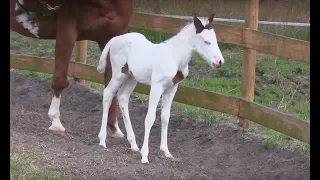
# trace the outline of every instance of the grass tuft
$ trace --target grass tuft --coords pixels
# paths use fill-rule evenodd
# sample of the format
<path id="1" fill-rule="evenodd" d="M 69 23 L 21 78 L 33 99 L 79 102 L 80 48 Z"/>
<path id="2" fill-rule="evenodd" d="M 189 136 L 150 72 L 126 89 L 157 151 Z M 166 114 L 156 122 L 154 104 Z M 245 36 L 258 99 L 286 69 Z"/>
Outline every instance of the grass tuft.
<path id="1" fill-rule="evenodd" d="M 269 148 L 274 145 L 274 142 L 271 140 L 269 139 L 267 139 L 263 141 L 263 144 L 264 148 L 268 149 Z"/>
<path id="2" fill-rule="evenodd" d="M 31 152 L 24 152 L 22 153 L 10 153 L 10 179 L 13 180 L 66 180 L 70 178 L 65 175 L 66 174 L 59 173 L 57 172 L 44 170 L 42 164 L 42 160 L 39 155 L 36 154 Z"/>

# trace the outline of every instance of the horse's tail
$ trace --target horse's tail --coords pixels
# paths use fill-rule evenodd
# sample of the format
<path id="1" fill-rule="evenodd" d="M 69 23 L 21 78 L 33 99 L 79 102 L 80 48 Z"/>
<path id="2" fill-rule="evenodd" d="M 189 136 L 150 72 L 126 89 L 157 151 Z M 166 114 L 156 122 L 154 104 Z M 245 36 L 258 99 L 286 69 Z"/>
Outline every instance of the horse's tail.
<path id="1" fill-rule="evenodd" d="M 100 57 L 100 58 L 97 68 L 98 73 L 104 73 L 107 65 L 107 56 L 108 56 L 111 45 L 111 42 L 112 38 L 105 46 L 105 48 L 104 48 Z"/>

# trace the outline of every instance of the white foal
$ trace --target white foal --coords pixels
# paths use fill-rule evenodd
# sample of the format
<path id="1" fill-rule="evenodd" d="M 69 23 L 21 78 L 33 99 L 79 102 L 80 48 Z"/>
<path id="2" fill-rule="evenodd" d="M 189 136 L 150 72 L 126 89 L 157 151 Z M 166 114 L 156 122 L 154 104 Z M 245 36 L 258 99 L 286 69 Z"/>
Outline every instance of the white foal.
<path id="1" fill-rule="evenodd" d="M 106 147 L 106 142 L 108 114 L 109 107 L 116 92 L 119 103 L 127 134 L 127 138 L 133 151 L 139 151 L 131 124 L 128 108 L 129 98 L 137 83 L 137 82 L 151 86 L 149 98 L 149 105 L 147 114 L 145 120 L 145 132 L 143 145 L 141 149 L 142 163 L 147 163 L 149 150 L 148 145 L 150 131 L 156 116 L 156 109 L 159 101 L 162 95 L 161 128 L 161 137 L 160 150 L 163 151 L 166 157 L 173 157 L 168 149 L 167 140 L 167 134 L 171 105 L 177 89 L 179 82 L 188 76 L 188 65 L 194 51 L 198 52 L 209 64 L 212 68 L 220 68 L 225 61 L 218 46 L 215 31 L 210 26 L 213 20 L 213 15 L 206 20 L 200 21 L 195 15 L 192 23 L 187 25 L 177 34 L 170 39 L 159 44 L 154 44 L 147 40 L 144 35 L 137 33 L 129 33 L 112 38 L 106 45 L 102 53 L 97 69 L 99 73 L 104 73 L 108 60 L 110 60 L 112 68 L 112 78 L 103 93 L 103 114 L 101 128 L 98 136 L 100 140 L 100 145 Z"/>

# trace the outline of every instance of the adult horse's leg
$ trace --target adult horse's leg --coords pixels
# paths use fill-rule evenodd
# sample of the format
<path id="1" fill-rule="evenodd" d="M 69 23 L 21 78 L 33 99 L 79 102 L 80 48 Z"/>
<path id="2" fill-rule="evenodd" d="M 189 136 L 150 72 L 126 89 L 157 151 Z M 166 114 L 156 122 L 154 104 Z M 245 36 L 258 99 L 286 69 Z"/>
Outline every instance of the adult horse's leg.
<path id="1" fill-rule="evenodd" d="M 55 55 L 55 66 L 52 83 L 52 88 L 54 93 L 48 115 L 52 122 L 52 124 L 49 128 L 49 132 L 50 131 L 56 134 L 62 134 L 65 132 L 65 128 L 62 125 L 60 119 L 60 112 L 59 110 L 62 90 L 68 86 L 69 84 L 67 77 L 67 74 L 69 62 L 77 37 L 76 21 L 71 14 L 67 14 L 67 11 L 62 11 L 59 15 L 57 22 L 56 42 Z"/>
<path id="2" fill-rule="evenodd" d="M 120 129 L 118 125 L 117 114 L 116 96 L 114 96 L 108 112 L 109 112 L 108 117 L 108 126 L 110 129 L 112 133 L 112 137 L 117 137 L 121 138 L 125 136 L 124 135 Z M 112 69 L 109 57 L 109 55 L 108 55 L 106 60 L 107 62 L 107 64 L 104 76 L 105 88 L 106 88 L 110 81 L 112 76 Z M 99 43 L 99 46 L 102 52 L 106 43 Z"/>

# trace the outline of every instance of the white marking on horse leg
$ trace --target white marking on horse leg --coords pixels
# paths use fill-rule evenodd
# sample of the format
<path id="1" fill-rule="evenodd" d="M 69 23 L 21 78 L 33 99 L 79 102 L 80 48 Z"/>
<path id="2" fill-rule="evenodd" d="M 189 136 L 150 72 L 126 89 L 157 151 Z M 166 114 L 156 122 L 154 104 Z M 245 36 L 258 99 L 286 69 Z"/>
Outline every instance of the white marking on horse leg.
<path id="1" fill-rule="evenodd" d="M 115 138 L 123 138 L 124 136 L 124 135 L 118 125 L 118 121 L 117 120 L 114 124 L 114 126 L 116 130 L 111 136 Z"/>
<path id="2" fill-rule="evenodd" d="M 53 132 L 59 133 L 63 133 L 65 132 L 65 128 L 62 125 L 60 121 L 60 113 L 59 109 L 60 105 L 61 95 L 57 98 L 56 96 L 53 96 L 48 114 L 49 117 L 52 122 L 52 124 L 48 129 Z"/>
<path id="3" fill-rule="evenodd" d="M 167 141 L 168 127 L 170 116 L 170 112 L 173 99 L 177 90 L 178 85 L 175 85 L 169 88 L 165 91 L 164 92 L 162 96 L 162 102 L 161 121 L 161 139 L 160 150 L 164 152 L 165 156 L 170 158 L 174 158 L 171 154 L 168 149 Z"/>
<path id="4" fill-rule="evenodd" d="M 118 96 L 119 105 L 124 122 L 127 134 L 127 139 L 131 146 L 131 150 L 138 153 L 139 149 L 136 142 L 135 135 L 133 131 L 131 122 L 129 114 L 128 105 L 130 96 L 134 89 L 137 83 L 135 79 L 131 78 L 129 78 L 122 86 L 118 92 L 117 96 Z"/>
<path id="5" fill-rule="evenodd" d="M 100 141 L 99 145 L 100 145 L 106 148 L 106 144 L 107 128 L 108 115 L 110 106 L 111 106 L 112 100 L 115 94 L 118 90 L 122 84 L 124 80 L 125 76 L 115 77 L 113 74 L 112 78 L 107 86 L 104 90 L 103 95 L 103 113 L 101 126 L 100 131 L 98 135 L 98 137 Z"/>
<path id="6" fill-rule="evenodd" d="M 144 141 L 141 150 L 141 154 L 142 158 L 141 161 L 142 163 L 146 163 L 150 162 L 148 160 L 149 149 L 148 145 L 150 132 L 151 128 L 153 125 L 155 120 L 156 114 L 156 109 L 159 102 L 161 96 L 163 92 L 163 85 L 161 84 L 152 84 L 151 87 L 149 99 L 149 103 L 148 110 L 145 120 L 145 130 Z"/>

